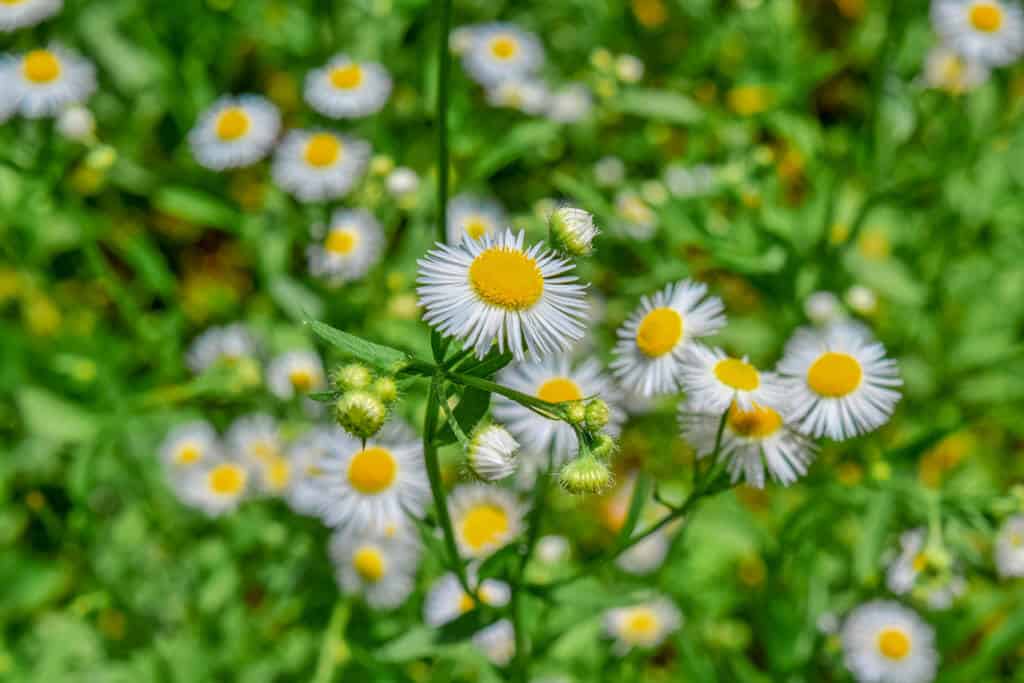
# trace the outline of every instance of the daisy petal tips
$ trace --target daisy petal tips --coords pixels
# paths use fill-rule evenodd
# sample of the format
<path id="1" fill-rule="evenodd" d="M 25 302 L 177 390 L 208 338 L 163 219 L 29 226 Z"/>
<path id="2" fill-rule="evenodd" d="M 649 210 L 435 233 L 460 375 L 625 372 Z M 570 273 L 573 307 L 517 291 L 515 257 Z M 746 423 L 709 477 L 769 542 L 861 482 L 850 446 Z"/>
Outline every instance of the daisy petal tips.
<path id="1" fill-rule="evenodd" d="M 485 235 L 478 240 L 465 239 L 458 246 L 438 245 L 418 262 L 418 294 L 426 322 L 443 334 L 454 337 L 473 349 L 482 359 L 496 342 L 501 353 L 508 350 L 519 360 L 524 360 L 528 352 L 535 359 L 570 349 L 584 334 L 583 321 L 588 309 L 584 295 L 586 287 L 571 272 L 574 265 L 538 244 L 524 249 L 524 235 L 507 230 L 495 236 Z"/>

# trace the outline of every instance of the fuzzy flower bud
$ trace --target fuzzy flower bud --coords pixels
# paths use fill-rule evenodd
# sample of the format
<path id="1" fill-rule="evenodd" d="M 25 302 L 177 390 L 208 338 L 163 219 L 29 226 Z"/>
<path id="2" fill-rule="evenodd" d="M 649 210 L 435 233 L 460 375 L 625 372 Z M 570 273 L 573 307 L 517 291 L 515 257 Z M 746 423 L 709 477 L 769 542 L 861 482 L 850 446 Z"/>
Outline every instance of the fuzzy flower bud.
<path id="1" fill-rule="evenodd" d="M 617 450 L 618 446 L 613 437 L 606 433 L 602 433 L 597 436 L 595 445 L 592 450 L 594 456 L 604 461 L 608 461 L 614 454 Z"/>
<path id="2" fill-rule="evenodd" d="M 475 429 L 470 439 L 466 454 L 466 467 L 476 477 L 485 481 L 495 481 L 506 478 L 514 473 L 516 468 L 516 458 L 520 445 L 503 426 L 492 424 L 486 424 Z"/>
<path id="3" fill-rule="evenodd" d="M 607 403 L 600 399 L 593 399 L 586 405 L 585 414 L 586 426 L 592 431 L 599 431 L 607 425 L 610 416 L 610 412 Z"/>
<path id="4" fill-rule="evenodd" d="M 593 239 L 598 235 L 599 231 L 594 224 L 594 217 L 588 212 L 581 209 L 569 207 L 562 207 L 553 212 L 550 219 L 550 226 L 552 238 L 557 247 L 574 256 L 586 256 L 593 252 Z"/>
<path id="5" fill-rule="evenodd" d="M 565 408 L 566 414 L 566 418 L 571 424 L 578 425 L 582 424 L 586 419 L 586 405 L 581 401 L 574 401 L 567 404 Z"/>
<path id="6" fill-rule="evenodd" d="M 560 474 L 560 483 L 567 491 L 574 494 L 599 493 L 611 485 L 613 477 L 609 467 L 599 460 L 592 454 L 588 453 L 570 462 L 564 466 Z"/>
<path id="7" fill-rule="evenodd" d="M 393 377 L 385 376 L 377 379 L 372 385 L 371 390 L 374 395 L 386 404 L 390 404 L 397 400 L 398 396 L 398 387 Z"/>
<path id="8" fill-rule="evenodd" d="M 364 439 L 372 437 L 380 430 L 386 420 L 387 410 L 383 402 L 375 396 L 365 391 L 350 391 L 342 396 L 338 401 L 335 407 L 337 421 L 344 429 L 355 437 Z"/>
<path id="9" fill-rule="evenodd" d="M 357 363 L 351 363 L 340 367 L 335 370 L 332 378 L 336 386 L 340 389 L 346 391 L 359 390 L 366 389 L 370 384 L 373 378 L 369 369 L 364 365 Z"/>

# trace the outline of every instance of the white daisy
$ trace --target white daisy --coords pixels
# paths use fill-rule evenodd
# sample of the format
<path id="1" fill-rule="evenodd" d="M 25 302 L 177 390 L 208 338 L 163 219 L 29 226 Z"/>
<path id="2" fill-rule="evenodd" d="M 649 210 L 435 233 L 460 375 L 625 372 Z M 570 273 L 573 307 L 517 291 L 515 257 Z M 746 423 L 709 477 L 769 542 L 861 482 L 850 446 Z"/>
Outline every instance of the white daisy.
<path id="1" fill-rule="evenodd" d="M 557 256 L 540 243 L 524 250 L 524 234 L 507 230 L 495 237 L 485 236 L 478 240 L 466 239 L 458 246 L 438 245 L 419 261 L 417 290 L 425 321 L 443 334 L 457 338 L 483 358 L 496 342 L 500 351 L 510 350 L 517 360 L 523 360 L 528 352 L 535 358 L 570 349 L 573 343 L 584 335 L 583 318 L 586 312 L 585 285 L 578 284 L 571 262 Z"/>
<path id="2" fill-rule="evenodd" d="M 916 612 L 892 601 L 872 601 L 856 608 L 847 618 L 842 628 L 841 637 L 846 666 L 860 683 L 926 683 L 934 679 L 937 667 L 938 655 L 934 645 L 934 632 L 931 626 L 922 620 Z"/>
<path id="3" fill-rule="evenodd" d="M 316 516 L 324 505 L 323 494 L 323 487 L 318 481 L 323 475 L 322 461 L 338 446 L 346 444 L 350 438 L 340 427 L 323 425 L 315 427 L 300 437 L 289 446 L 287 456 L 293 468 L 293 482 L 287 493 L 288 504 L 298 513 L 309 516 Z"/>
<path id="4" fill-rule="evenodd" d="M 63 0 L 0 0 L 0 32 L 9 32 L 22 28 L 33 26 L 58 13 L 62 8 Z"/>
<path id="5" fill-rule="evenodd" d="M 242 359 L 255 357 L 257 353 L 256 342 L 245 326 L 239 323 L 208 328 L 192 342 L 186 357 L 187 364 L 192 371 L 198 374 L 215 365 L 236 363 Z"/>
<path id="6" fill-rule="evenodd" d="M 95 69 L 92 63 L 59 45 L 52 44 L 46 48 L 33 50 L 18 57 L 1 72 L 3 89 L 17 102 L 20 113 L 25 117 L 38 118 L 57 115 L 66 106 L 84 101 L 92 94 L 96 87 Z"/>
<path id="7" fill-rule="evenodd" d="M 466 454 L 466 467 L 475 476 L 484 481 L 496 481 L 510 476 L 515 472 L 517 463 L 516 458 L 520 445 L 502 425 L 486 423 L 474 429 Z"/>
<path id="8" fill-rule="evenodd" d="M 616 212 L 620 220 L 618 225 L 623 233 L 630 237 L 640 240 L 648 240 L 654 235 L 658 226 L 658 217 L 654 210 L 636 193 L 632 191 L 622 191 L 616 195 Z"/>
<path id="9" fill-rule="evenodd" d="M 281 400 L 290 400 L 297 394 L 304 394 L 321 389 L 325 384 L 324 370 L 321 359 L 315 351 L 307 350 L 293 350 L 281 354 L 272 359 L 267 368 L 267 385 L 271 393 Z"/>
<path id="10" fill-rule="evenodd" d="M 734 483 L 743 478 L 748 485 L 763 489 L 765 482 L 765 466 L 771 478 L 784 485 L 789 485 L 805 474 L 816 453 L 814 444 L 786 424 L 781 413 L 775 409 L 754 403 L 749 410 L 743 410 L 734 405 L 729 410 L 723 431 L 719 457 L 724 458 Z M 701 412 L 684 403 L 679 413 L 683 437 L 693 446 L 700 459 L 713 453 L 721 414 Z"/>
<path id="11" fill-rule="evenodd" d="M 503 385 L 520 392 L 554 403 L 577 401 L 592 397 L 599 398 L 607 403 L 610 415 L 606 430 L 613 436 L 617 435 L 626 416 L 620 405 L 621 395 L 609 377 L 605 375 L 597 359 L 589 359 L 575 364 L 568 355 L 557 355 L 541 361 L 512 364 L 500 372 L 497 381 Z M 493 408 L 495 418 L 505 424 L 514 436 L 523 444 L 525 449 L 542 457 L 546 466 L 547 454 L 551 453 L 553 466 L 556 470 L 577 452 L 577 441 L 574 429 L 567 422 L 549 420 L 507 398 L 495 394 Z"/>
<path id="12" fill-rule="evenodd" d="M 485 86 L 495 85 L 506 80 L 529 76 L 538 70 L 544 59 L 543 49 L 539 40 L 534 34 L 524 31 L 513 24 L 501 23 L 490 23 L 475 27 L 471 34 L 472 43 L 463 54 L 463 63 L 466 70 L 476 81 Z"/>
<path id="13" fill-rule="evenodd" d="M 1007 519 L 1002 526 L 997 537 L 995 547 L 995 558 L 996 566 L 1000 576 L 1005 578 L 1018 577 L 1024 577 L 1024 515 L 1016 515 Z"/>
<path id="14" fill-rule="evenodd" d="M 334 118 L 356 118 L 368 116 L 381 110 L 389 98 L 392 88 L 392 80 L 386 69 L 380 63 L 356 61 L 343 53 L 331 58 L 325 66 L 311 71 L 306 77 L 304 89 L 305 99 L 314 110 L 326 116 Z"/>
<path id="15" fill-rule="evenodd" d="M 987 81 L 990 76 L 990 69 L 980 62 L 967 59 L 944 45 L 936 45 L 928 54 L 926 58 L 923 73 L 924 81 L 929 87 L 942 90 L 952 94 L 961 94 L 972 91 Z"/>
<path id="16" fill-rule="evenodd" d="M 414 195 L 418 192 L 420 185 L 420 179 L 417 173 L 413 169 L 403 166 L 399 166 L 392 170 L 387 177 L 386 182 L 386 186 L 390 195 L 396 198 L 403 198 Z"/>
<path id="17" fill-rule="evenodd" d="M 973 60 L 988 66 L 1006 66 L 1016 61 L 1024 51 L 1024 12 L 1016 4 L 999 0 L 932 0 L 931 17 L 934 28 L 944 43 L 968 60 Z"/>
<path id="18" fill-rule="evenodd" d="M 515 539 L 521 531 L 524 510 L 514 494 L 504 489 L 483 484 L 469 484 L 456 487 L 448 498 L 450 513 L 459 550 L 464 557 L 483 558 L 492 554 Z"/>
<path id="19" fill-rule="evenodd" d="M 606 611 L 603 617 L 604 627 L 607 634 L 614 639 L 613 650 L 618 656 L 624 656 L 634 648 L 649 649 L 655 648 L 662 644 L 667 637 L 679 629 L 682 623 L 682 615 L 676 606 L 667 598 L 659 598 L 648 602 L 626 607 L 613 608 Z"/>
<path id="20" fill-rule="evenodd" d="M 537 115 L 547 110 L 549 103 L 550 94 L 546 85 L 540 80 L 515 78 L 505 80 L 488 88 L 486 95 L 488 103 L 494 107 L 514 109 L 530 115 Z"/>
<path id="21" fill-rule="evenodd" d="M 421 552 L 419 540 L 414 532 L 403 524 L 389 531 L 383 531 L 346 529 L 334 532 L 329 543 L 329 554 L 336 570 L 336 577 L 339 585 L 345 593 L 360 595 L 370 607 L 377 609 L 390 609 L 400 606 L 411 594 L 415 586 L 415 575 Z"/>
<path id="22" fill-rule="evenodd" d="M 234 510 L 245 497 L 250 481 L 249 470 L 243 464 L 229 460 L 215 460 L 204 466 L 191 470 L 185 478 L 178 494 L 186 504 L 201 510 L 212 518 Z"/>
<path id="23" fill-rule="evenodd" d="M 626 172 L 625 164 L 619 157 L 613 156 L 605 156 L 598 160 L 594 165 L 593 171 L 596 183 L 600 186 L 605 187 L 613 187 L 619 185 L 624 181 Z"/>
<path id="24" fill-rule="evenodd" d="M 967 587 L 962 575 L 956 574 L 941 579 L 941 583 L 931 581 L 921 586 L 917 586 L 922 573 L 926 571 L 928 564 L 926 552 L 927 531 L 923 528 L 916 528 L 902 533 L 900 539 L 900 552 L 888 566 L 886 576 L 886 585 L 894 594 L 904 595 L 916 588 L 920 589 L 929 608 L 934 609 L 948 609 Z"/>
<path id="25" fill-rule="evenodd" d="M 370 145 L 362 140 L 325 131 L 292 130 L 287 134 L 275 153 L 272 170 L 273 179 L 278 185 L 301 201 L 314 202 L 336 199 L 345 196 L 362 177 L 368 164 L 371 150 Z"/>
<path id="26" fill-rule="evenodd" d="M 466 25 L 454 28 L 450 31 L 448 45 L 451 52 L 457 55 L 462 55 L 472 47 L 474 31 L 480 26 L 473 23 L 473 25 Z"/>
<path id="27" fill-rule="evenodd" d="M 589 89 L 583 84 L 575 83 L 564 87 L 550 94 L 547 100 L 547 115 L 550 120 L 561 123 L 574 123 L 585 119 L 591 112 L 593 108 L 593 97 Z"/>
<path id="28" fill-rule="evenodd" d="M 475 608 L 475 602 L 463 589 L 456 575 L 450 572 L 440 577 L 430 588 L 426 595 L 423 607 L 423 620 L 430 627 L 441 627 Z M 486 579 L 479 585 L 474 566 L 470 566 L 467 572 L 467 584 L 476 590 L 477 599 L 483 604 L 493 608 L 501 608 L 508 604 L 511 597 L 511 588 L 506 582 L 495 579 Z"/>
<path id="29" fill-rule="evenodd" d="M 266 98 L 251 93 L 237 96 L 222 96 L 201 114 L 194 128 L 189 132 L 188 139 L 193 155 L 202 166 L 217 171 L 250 165 L 266 157 L 276 140 L 281 126 L 280 115 L 277 108 Z"/>
<path id="30" fill-rule="evenodd" d="M 56 124 L 56 129 L 64 138 L 85 144 L 95 141 L 95 133 L 96 125 L 95 118 L 92 113 L 87 107 L 80 105 L 73 105 L 60 112 Z"/>
<path id="31" fill-rule="evenodd" d="M 324 279 L 333 286 L 361 279 L 378 262 L 384 247 L 384 237 L 382 229 L 376 218 L 365 209 L 339 209 L 332 214 L 329 227 L 315 226 L 311 233 L 322 243 L 308 246 L 307 255 L 311 274 Z"/>
<path id="32" fill-rule="evenodd" d="M 663 176 L 665 185 L 670 193 L 677 198 L 688 198 L 706 194 L 713 189 L 715 182 L 715 171 L 711 166 L 700 164 L 690 167 L 679 164 L 670 164 L 665 169 Z"/>
<path id="33" fill-rule="evenodd" d="M 507 222 L 505 211 L 501 204 L 495 200 L 466 193 L 462 193 L 449 200 L 447 211 L 447 223 L 446 230 L 448 244 L 459 245 L 467 236 L 473 239 L 480 239 L 485 236 L 496 236 Z"/>
<path id="34" fill-rule="evenodd" d="M 328 526 L 351 528 L 355 530 L 382 530 L 404 523 L 407 514 L 422 516 L 430 495 L 420 442 L 411 428 L 393 419 L 375 436 L 364 443 L 350 436 L 337 440 L 328 456 L 321 461 L 322 475 L 315 481 L 321 487 L 323 506 L 319 514 Z"/>
<path id="35" fill-rule="evenodd" d="M 727 356 L 721 349 L 692 343 L 687 349 L 680 372 L 679 382 L 686 393 L 689 405 L 693 408 L 707 412 L 720 414 L 735 403 L 741 410 L 750 410 L 754 403 L 778 407 L 782 404 L 783 399 L 777 378 L 771 373 L 761 372 L 745 358 L 740 359 Z"/>
<path id="36" fill-rule="evenodd" d="M 503 618 L 481 629 L 472 636 L 472 642 L 488 659 L 493 664 L 500 667 L 507 666 L 512 660 L 515 654 L 515 636 L 513 624 L 509 619 Z"/>
<path id="37" fill-rule="evenodd" d="M 796 423 L 801 431 L 816 437 L 825 435 L 837 440 L 853 437 L 876 429 L 888 420 L 901 394 L 894 389 L 902 384 L 896 362 L 887 358 L 884 346 L 873 339 L 864 327 L 849 323 L 836 323 L 823 330 L 803 328 L 797 331 L 788 343 L 777 370 L 783 381 L 782 387 L 792 406 L 786 418 Z"/>
<path id="38" fill-rule="evenodd" d="M 694 340 L 713 334 L 725 325 L 724 306 L 719 298 L 707 295 L 707 285 L 685 280 L 670 285 L 651 296 L 643 297 L 640 305 L 618 331 L 619 340 L 614 351 L 615 359 L 611 366 L 616 377 L 625 388 L 645 396 L 672 393 L 678 390 L 682 363 L 687 349 Z"/>
<path id="39" fill-rule="evenodd" d="M 205 420 L 197 420 L 176 426 L 168 432 L 159 448 L 160 461 L 172 472 L 177 475 L 201 466 L 222 456 L 219 438 L 213 426 Z"/>
<path id="40" fill-rule="evenodd" d="M 237 461 L 249 467 L 255 475 L 254 482 L 262 493 L 269 495 L 287 495 L 292 479 L 292 466 L 286 454 L 278 423 L 274 418 L 266 414 L 257 413 L 235 418 L 225 435 L 225 441 L 230 452 Z"/>

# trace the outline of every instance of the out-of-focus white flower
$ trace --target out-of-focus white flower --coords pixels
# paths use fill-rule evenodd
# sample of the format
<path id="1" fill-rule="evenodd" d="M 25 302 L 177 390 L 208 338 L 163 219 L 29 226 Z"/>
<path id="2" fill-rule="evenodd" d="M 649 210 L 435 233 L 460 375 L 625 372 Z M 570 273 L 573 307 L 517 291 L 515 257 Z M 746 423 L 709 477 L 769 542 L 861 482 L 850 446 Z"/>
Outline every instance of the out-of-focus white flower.
<path id="1" fill-rule="evenodd" d="M 548 99 L 547 115 L 550 120 L 562 123 L 574 123 L 582 120 L 589 116 L 593 107 L 593 97 L 589 89 L 585 85 L 578 83 L 573 83 L 553 92 Z"/>
<path id="2" fill-rule="evenodd" d="M 305 99 L 315 111 L 332 118 L 359 118 L 378 112 L 385 106 L 392 89 L 392 80 L 386 69 L 380 63 L 356 61 L 344 54 L 338 54 L 331 58 L 325 66 L 313 70 L 307 75 L 304 88 Z"/>
<path id="3" fill-rule="evenodd" d="M 256 342 L 245 326 L 239 323 L 235 323 L 224 326 L 217 326 L 209 328 L 196 338 L 192 343 L 187 354 L 187 364 L 192 371 L 198 374 L 217 364 L 233 364 L 244 358 L 256 356 Z"/>
<path id="4" fill-rule="evenodd" d="M 935 678 L 938 658 L 934 642 L 934 630 L 916 612 L 892 601 L 872 601 L 856 608 L 847 618 L 842 628 L 841 636 L 846 666 L 860 683 L 927 683 Z"/>
<path id="5" fill-rule="evenodd" d="M 494 665 L 502 667 L 507 666 L 515 655 L 515 639 L 514 628 L 511 621 L 507 619 L 501 619 L 475 633 L 472 637 L 472 642 Z"/>
<path id="6" fill-rule="evenodd" d="M 972 91 L 987 81 L 990 76 L 990 69 L 980 62 L 967 59 L 956 52 L 943 45 L 933 47 L 926 57 L 923 74 L 924 80 L 929 87 L 946 91 L 952 94 L 961 94 Z"/>
<path id="7" fill-rule="evenodd" d="M 378 221 L 368 210 L 361 209 L 338 209 L 331 216 L 328 226 L 314 225 L 311 231 L 312 236 L 321 242 L 307 246 L 307 257 L 311 274 L 326 281 L 332 287 L 361 279 L 377 263 L 384 248 L 384 238 L 383 231 Z"/>
<path id="8" fill-rule="evenodd" d="M 60 134 L 68 139 L 84 143 L 93 141 L 95 137 L 95 119 L 91 111 L 86 107 L 79 105 L 72 105 L 60 113 L 57 120 L 57 129 Z"/>
<path id="9" fill-rule="evenodd" d="M 420 185 L 420 179 L 417 173 L 411 168 L 400 166 L 392 170 L 389 174 L 386 180 L 386 186 L 388 191 L 393 197 L 400 198 L 412 195 L 418 192 Z"/>
<path id="10" fill-rule="evenodd" d="M 461 193 L 449 200 L 447 211 L 447 220 L 446 231 L 448 244 L 455 245 L 460 244 L 466 236 L 477 241 L 485 236 L 498 234 L 505 226 L 507 219 L 505 211 L 501 204 L 496 200 L 468 193 Z"/>
<path id="11" fill-rule="evenodd" d="M 877 311 L 877 297 L 874 291 L 862 285 L 854 285 L 847 290 L 845 297 L 847 304 L 856 312 L 867 317 L 873 314 Z"/>
<path id="12" fill-rule="evenodd" d="M 825 291 L 815 291 L 804 300 L 804 311 L 809 320 L 820 327 L 838 321 L 843 315 L 841 304 L 837 296 L 831 292 Z"/>
<path id="13" fill-rule="evenodd" d="M 650 239 L 658 228 L 658 217 L 654 210 L 637 194 L 631 191 L 622 191 L 616 195 L 616 213 L 620 219 L 619 226 L 626 235 L 635 239 L 644 240 Z"/>
<path id="14" fill-rule="evenodd" d="M 514 109 L 530 115 L 537 115 L 545 111 L 549 102 L 549 92 L 547 86 L 541 81 L 533 79 L 508 79 L 488 88 L 487 93 L 487 102 L 495 107 Z"/>
<path id="15" fill-rule="evenodd" d="M 506 23 L 490 23 L 475 27 L 471 33 L 471 44 L 463 53 L 463 63 L 466 70 L 476 81 L 485 86 L 493 86 L 503 81 L 528 77 L 539 69 L 544 59 L 544 53 L 540 41 L 534 34 L 527 32 L 512 24 Z"/>
<path id="16" fill-rule="evenodd" d="M 667 598 L 659 598 L 651 602 L 607 610 L 604 615 L 604 625 L 606 633 L 614 640 L 613 651 L 620 656 L 624 656 L 634 648 L 651 649 L 660 645 L 669 635 L 678 630 L 682 623 L 682 615 L 676 606 Z"/>
<path id="17" fill-rule="evenodd" d="M 267 368 L 267 387 L 278 399 L 289 400 L 297 394 L 304 394 L 321 389 L 324 385 L 324 372 L 322 363 L 319 356 L 316 352 L 308 350 L 294 350 L 283 353 L 271 360 Z"/>
<path id="18" fill-rule="evenodd" d="M 389 530 L 361 530 L 348 529 L 334 532 L 329 543 L 329 554 L 335 566 L 337 582 L 346 593 L 360 595 L 371 608 L 390 609 L 403 605 L 415 587 L 414 578 L 420 555 L 420 544 L 416 534 L 405 525 L 399 525 Z"/>
<path id="19" fill-rule="evenodd" d="M 625 180 L 625 166 L 621 159 L 615 156 L 605 156 L 598 160 L 594 166 L 594 174 L 596 183 L 600 186 L 605 187 L 614 187 L 619 185 Z"/>
<path id="20" fill-rule="evenodd" d="M 1017 4 L 1000 0 L 933 0 L 931 7 L 932 24 L 944 43 L 965 58 L 990 66 L 1006 66 L 1016 61 L 1024 51 L 1024 12 Z"/>
<path id="21" fill-rule="evenodd" d="M 1016 515 L 1007 519 L 999 531 L 995 547 L 995 562 L 1000 576 L 1005 578 L 1018 577 L 1024 577 L 1024 515 Z"/>
<path id="22" fill-rule="evenodd" d="M 247 94 L 238 96 L 222 96 L 202 113 L 194 128 L 189 133 L 189 144 L 197 161 L 206 168 L 219 171 L 224 169 L 248 166 L 264 158 L 273 146 L 280 130 L 280 115 L 276 107 L 267 99 L 258 95 Z"/>
<path id="23" fill-rule="evenodd" d="M 52 44 L 48 47 L 35 49 L 6 62 L 0 69 L 0 92 L 4 92 L 15 101 L 21 114 L 29 118 L 52 117 L 70 105 L 86 100 L 96 88 L 95 68 L 91 62 L 57 44 Z"/>
<path id="24" fill-rule="evenodd" d="M 22 28 L 33 26 L 55 15 L 62 9 L 63 0 L 0 0 L 0 33 L 13 31 Z"/>
<path id="25" fill-rule="evenodd" d="M 450 572 L 439 578 L 428 590 L 423 607 L 423 619 L 426 624 L 433 627 L 441 627 L 475 608 L 475 602 L 463 589 L 456 575 Z M 472 563 L 467 570 L 467 584 L 475 591 L 478 602 L 493 608 L 501 608 L 509 603 L 511 596 L 511 588 L 506 582 L 495 579 L 489 579 L 479 582 L 476 573 L 476 568 Z"/>
<path id="26" fill-rule="evenodd" d="M 633 55 L 623 54 L 618 57 L 615 62 L 615 72 L 617 77 L 622 81 L 626 83 L 638 83 L 644 76 L 645 66 L 642 60 Z"/>
<path id="27" fill-rule="evenodd" d="M 369 144 L 361 140 L 325 131 L 292 130 L 287 134 L 275 153 L 272 169 L 273 180 L 282 188 L 303 202 L 315 202 L 341 198 L 346 195 L 363 176 L 369 161 L 371 149 Z"/>
<path id="28" fill-rule="evenodd" d="M 701 164 L 690 167 L 679 164 L 671 164 L 665 168 L 663 176 L 664 181 L 670 193 L 677 198 L 687 198 L 705 195 L 713 189 L 715 181 L 715 172 L 711 166 Z"/>

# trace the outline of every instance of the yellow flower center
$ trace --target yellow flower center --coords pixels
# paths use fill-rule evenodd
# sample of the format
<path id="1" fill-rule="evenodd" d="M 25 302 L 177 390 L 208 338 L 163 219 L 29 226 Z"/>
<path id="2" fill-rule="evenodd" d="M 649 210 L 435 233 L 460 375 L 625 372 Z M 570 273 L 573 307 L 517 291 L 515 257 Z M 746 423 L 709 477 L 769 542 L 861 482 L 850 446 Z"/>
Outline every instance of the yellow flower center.
<path id="1" fill-rule="evenodd" d="M 910 636 L 901 629 L 894 627 L 890 627 L 882 630 L 878 636 L 878 647 L 881 653 L 889 659 L 896 660 L 901 660 L 909 654 L 911 646 Z"/>
<path id="2" fill-rule="evenodd" d="M 61 73 L 61 64 L 57 56 L 48 50 L 41 49 L 28 52 L 25 56 L 23 62 L 23 73 L 28 80 L 37 83 L 49 83 L 57 79 Z"/>
<path id="3" fill-rule="evenodd" d="M 283 458 L 275 457 L 272 461 L 267 464 L 264 470 L 264 474 L 266 481 L 270 488 L 276 491 L 281 491 L 287 487 L 291 478 L 291 469 L 288 461 Z"/>
<path id="4" fill-rule="evenodd" d="M 189 442 L 181 445 L 177 453 L 177 462 L 182 465 L 190 465 L 200 460 L 202 456 L 202 450 L 197 444 Z"/>
<path id="5" fill-rule="evenodd" d="M 307 392 L 312 389 L 315 383 L 314 373 L 310 369 L 304 368 L 298 368 L 292 370 L 289 374 L 289 378 L 290 382 L 296 391 L 303 392 Z"/>
<path id="6" fill-rule="evenodd" d="M 958 88 L 962 81 L 965 71 L 965 63 L 959 56 L 953 55 L 948 55 L 942 62 L 940 72 L 943 83 L 946 87 L 953 88 Z"/>
<path id="7" fill-rule="evenodd" d="M 519 46 L 517 41 L 514 37 L 508 36 L 498 36 L 493 38 L 490 44 L 490 49 L 493 56 L 500 60 L 507 60 L 515 57 L 519 50 Z"/>
<path id="8" fill-rule="evenodd" d="M 252 443 L 251 448 L 252 454 L 258 459 L 265 462 L 270 460 L 278 456 L 278 450 L 275 444 L 268 441 L 259 440 Z"/>
<path id="9" fill-rule="evenodd" d="M 555 377 L 544 382 L 539 388 L 537 392 L 537 397 L 542 400 L 553 403 L 579 400 L 583 398 L 582 392 L 579 386 L 572 380 L 566 377 Z"/>
<path id="10" fill-rule="evenodd" d="M 363 546 L 356 551 L 353 556 L 353 565 L 357 573 L 365 580 L 371 582 L 379 581 L 384 575 L 386 570 L 384 558 L 380 552 L 376 547 L 368 546 Z"/>
<path id="11" fill-rule="evenodd" d="M 325 244 L 326 250 L 334 254 L 344 256 L 349 254 L 358 246 L 360 235 L 354 228 L 334 228 L 328 235 Z"/>
<path id="12" fill-rule="evenodd" d="M 20 4 L 26 0 L 0 0 L 0 5 L 15 5 Z"/>
<path id="13" fill-rule="evenodd" d="M 465 613 L 471 610 L 474 606 L 474 602 L 470 596 L 466 592 L 462 592 L 459 599 L 458 609 L 460 613 Z"/>
<path id="14" fill-rule="evenodd" d="M 233 495 L 239 493 L 244 488 L 246 481 L 246 472 L 239 466 L 234 464 L 226 463 L 217 466 L 210 471 L 208 479 L 211 490 L 217 494 L 226 495 Z"/>
<path id="15" fill-rule="evenodd" d="M 1003 11 L 999 4 L 994 2 L 976 2 L 971 7 L 969 11 L 969 19 L 971 24 L 976 30 L 988 33 L 996 32 L 1001 28 L 1003 21 Z"/>
<path id="16" fill-rule="evenodd" d="M 682 338 L 684 330 L 684 322 L 682 316 L 672 308 L 663 307 L 654 309 L 645 316 L 638 327 L 636 335 L 637 344 L 641 351 L 651 358 L 659 357 L 673 350 Z"/>
<path id="17" fill-rule="evenodd" d="M 216 128 L 216 134 L 221 140 L 230 141 L 236 140 L 244 136 L 248 131 L 250 127 L 250 118 L 247 112 L 240 107 L 229 107 L 220 113 L 217 119 Z"/>
<path id="18" fill-rule="evenodd" d="M 517 250 L 498 248 L 491 248 L 484 251 L 474 259 L 469 270 L 469 281 L 476 294 L 488 304 L 508 310 L 518 311 L 530 308 L 540 299 L 544 288 L 544 282 L 542 274 L 534 259 Z"/>
<path id="19" fill-rule="evenodd" d="M 462 536 L 466 544 L 472 549 L 478 551 L 496 542 L 504 536 L 509 530 L 509 521 L 507 513 L 502 507 L 489 503 L 483 503 L 469 510 L 462 521 L 461 526 Z"/>
<path id="20" fill-rule="evenodd" d="M 309 165 L 319 168 L 330 166 L 338 160 L 342 152 L 342 142 L 334 135 L 327 133 L 316 133 L 309 137 L 304 152 L 304 158 Z"/>
<path id="21" fill-rule="evenodd" d="M 920 572 L 924 571 L 927 567 L 928 563 L 928 559 L 924 553 L 920 553 L 915 556 L 912 562 L 912 567 L 915 572 Z"/>
<path id="22" fill-rule="evenodd" d="M 742 391 L 753 391 L 759 387 L 759 375 L 757 370 L 750 364 L 742 360 L 730 358 L 726 358 L 717 362 L 713 369 L 716 378 L 724 384 L 734 389 Z"/>
<path id="23" fill-rule="evenodd" d="M 732 432 L 741 436 L 754 439 L 763 439 L 775 433 L 782 427 L 783 421 L 781 415 L 771 408 L 753 403 L 752 410 L 742 410 L 734 403 L 730 408 L 727 422 Z"/>
<path id="24" fill-rule="evenodd" d="M 623 628 L 624 634 L 627 638 L 632 640 L 649 638 L 657 632 L 658 628 L 658 619 L 656 614 L 649 608 L 635 608 L 629 615 L 625 621 Z"/>
<path id="25" fill-rule="evenodd" d="M 815 361 L 808 370 L 807 383 L 812 390 L 821 396 L 836 398 L 845 396 L 857 389 L 861 382 L 863 374 L 860 363 L 852 356 L 846 353 L 826 352 Z"/>
<path id="26" fill-rule="evenodd" d="M 329 77 L 331 83 L 335 88 L 345 90 L 351 90 L 359 87 L 363 80 L 363 73 L 361 67 L 357 64 L 353 62 L 342 66 L 337 67 L 331 70 Z"/>
<path id="27" fill-rule="evenodd" d="M 1020 547 L 1024 546 L 1024 534 L 1018 533 L 1011 533 L 1009 539 L 1010 545 L 1014 547 Z"/>
<path id="28" fill-rule="evenodd" d="M 370 447 L 356 453 L 350 462 L 347 473 L 350 484 L 359 492 L 365 494 L 377 494 L 389 488 L 393 483 L 397 470 L 397 464 L 390 451 L 381 447 Z"/>
<path id="29" fill-rule="evenodd" d="M 489 233 L 489 223 L 479 216 L 473 216 L 464 221 L 464 230 L 467 235 L 474 239 L 478 239 L 484 235 Z"/>

